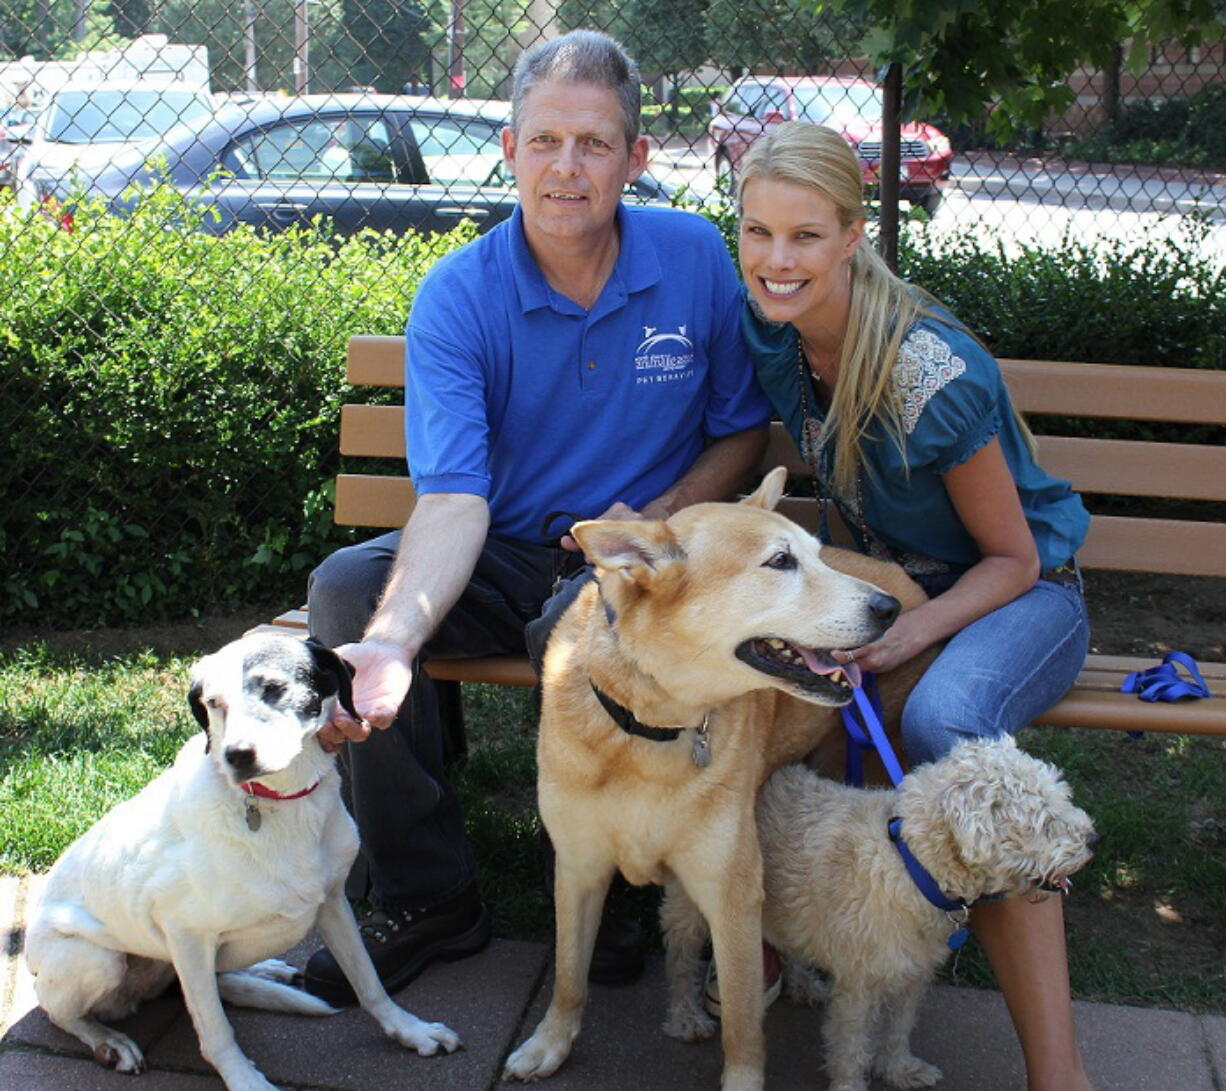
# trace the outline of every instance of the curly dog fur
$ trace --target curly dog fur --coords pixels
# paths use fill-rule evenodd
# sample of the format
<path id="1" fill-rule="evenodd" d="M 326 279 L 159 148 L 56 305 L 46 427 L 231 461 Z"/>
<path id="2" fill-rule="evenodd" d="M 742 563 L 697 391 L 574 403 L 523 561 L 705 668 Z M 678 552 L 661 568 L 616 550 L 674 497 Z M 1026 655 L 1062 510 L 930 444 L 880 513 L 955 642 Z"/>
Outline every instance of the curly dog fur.
<path id="1" fill-rule="evenodd" d="M 824 1030 L 831 1091 L 866 1091 L 870 1072 L 899 1088 L 931 1087 L 941 1071 L 911 1054 L 909 1040 L 924 987 L 950 952 L 947 943 L 953 927 L 947 914 L 929 903 L 912 880 L 886 829 L 890 817 L 899 816 L 906 843 L 949 898 L 970 903 L 986 895 L 1031 893 L 1039 885 L 1059 884 L 1088 861 L 1095 838 L 1090 817 L 1072 803 L 1069 789 L 1056 768 L 1025 753 L 1009 738 L 961 743 L 943 760 L 914 769 L 898 790 L 856 789 L 823 778 L 807 767 L 792 764 L 779 770 L 762 786 L 756 805 L 764 868 L 763 937 L 785 954 L 788 995 L 808 1004 L 825 999 L 825 986 L 808 967 L 817 967 L 830 977 L 829 998 Z M 715 1025 L 699 1005 L 705 925 L 681 892 L 671 888 L 662 913 L 668 948 L 670 1002 L 666 1032 L 690 1040 L 711 1035 Z"/>

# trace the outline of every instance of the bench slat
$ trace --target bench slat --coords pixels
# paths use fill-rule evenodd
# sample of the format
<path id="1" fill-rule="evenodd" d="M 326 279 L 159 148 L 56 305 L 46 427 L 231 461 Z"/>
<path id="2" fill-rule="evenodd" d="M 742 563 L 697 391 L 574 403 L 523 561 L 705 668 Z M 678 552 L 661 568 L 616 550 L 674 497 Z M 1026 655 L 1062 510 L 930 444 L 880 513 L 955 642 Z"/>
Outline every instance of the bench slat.
<path id="1" fill-rule="evenodd" d="M 347 379 L 350 384 L 360 386 L 402 387 L 404 383 L 404 338 L 399 336 L 354 335 L 347 341 Z"/>
<path id="2" fill-rule="evenodd" d="M 1051 474 L 1070 481 L 1079 492 L 1134 496 L 1160 496 L 1199 500 L 1226 501 L 1226 448 L 1216 446 L 1054 436 L 1039 436 L 1038 441 L 1040 465 Z"/>
<path id="3" fill-rule="evenodd" d="M 1226 576 L 1226 523 L 1203 522 L 1096 515 L 1092 519 L 1087 539 L 1078 556 L 1083 566 L 1089 569 L 1116 570 L 1221 577 Z"/>
<path id="4" fill-rule="evenodd" d="M 1226 400 L 1221 397 L 1221 372 L 1207 369 L 1151 368 L 1110 364 L 1003 359 L 999 362 L 1016 406 L 1025 413 L 1029 413 L 1226 425 Z"/>
<path id="5" fill-rule="evenodd" d="M 415 492 L 409 477 L 348 474 L 340 474 L 336 480 L 336 494 L 334 520 L 338 525 L 393 529 L 399 529 L 404 525 L 415 503 Z"/>
<path id="6" fill-rule="evenodd" d="M 1136 696 L 1117 692 L 1126 672 L 1155 665 L 1153 660 L 1126 657 L 1090 656 L 1072 692 L 1036 720 L 1039 725 L 1186 734 L 1226 735 L 1226 700 L 1221 691 L 1226 681 L 1226 663 L 1201 663 L 1201 671 L 1217 695 L 1208 699 L 1156 705 L 1140 701 Z M 426 670 L 434 679 L 531 687 L 537 680 L 527 656 L 496 656 L 467 659 L 431 659 L 426 662 Z M 272 633 L 302 637 L 306 635 L 306 610 L 290 611 L 271 623 L 254 627 L 249 633 Z"/>
<path id="7" fill-rule="evenodd" d="M 341 407 L 340 452 L 344 455 L 360 457 L 386 457 L 404 460 L 406 453 L 403 405 L 377 406 L 358 404 L 346 404 Z"/>
<path id="8" fill-rule="evenodd" d="M 1195 500 L 1226 501 L 1226 447 L 1055 436 L 1037 436 L 1040 464 L 1055 476 L 1068 480 L 1081 492 L 1135 496 L 1168 496 Z M 348 456 L 404 459 L 406 450 L 402 407 L 347 404 L 341 408 L 340 452 Z M 783 465 L 792 475 L 808 475 L 809 470 L 781 423 L 773 423 L 762 465 L 768 467 Z"/>

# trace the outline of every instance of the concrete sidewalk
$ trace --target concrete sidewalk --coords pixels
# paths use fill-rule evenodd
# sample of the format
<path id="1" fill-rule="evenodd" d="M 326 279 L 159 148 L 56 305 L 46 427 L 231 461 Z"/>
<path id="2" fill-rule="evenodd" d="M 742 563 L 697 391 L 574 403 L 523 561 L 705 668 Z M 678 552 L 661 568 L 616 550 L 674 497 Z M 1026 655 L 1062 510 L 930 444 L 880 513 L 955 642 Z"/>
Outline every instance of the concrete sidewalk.
<path id="1" fill-rule="evenodd" d="M 273 1083 L 300 1091 L 481 1091 L 505 1086 L 498 1080 L 503 1060 L 541 1015 L 548 1001 L 550 952 L 545 944 L 496 940 L 484 954 L 458 963 L 432 967 L 398 997 L 401 1003 L 423 1018 L 446 1022 L 462 1036 L 466 1049 L 450 1056 L 422 1059 L 388 1042 L 365 1014 L 350 1010 L 325 1020 L 230 1009 L 242 1048 Z M 150 1070 L 136 1082 L 96 1065 L 78 1042 L 52 1027 L 36 1005 L 20 956 L 23 920 L 36 893 L 37 881 L 0 878 L 0 1087 L 0 1091 L 219 1091 L 223 1085 L 200 1057 L 194 1032 L 178 998 L 158 1000 L 119 1026 L 144 1049 Z M 659 1029 L 664 1013 L 663 964 L 655 957 L 643 982 L 628 988 L 593 988 L 583 1031 L 568 1062 L 546 1085 L 556 1091 L 716 1091 L 721 1063 L 719 1044 L 685 1045 L 666 1038 Z M 1226 1087 L 1226 1019 L 1103 1004 L 1077 1003 L 1077 1019 L 1083 1050 L 1097 1091 L 1224 1091 Z M 1025 1088 L 1021 1060 L 1002 1001 L 997 993 L 937 986 L 929 991 L 914 1038 L 916 1053 L 944 1069 L 941 1091 L 1004 1091 Z M 820 1091 L 823 1087 L 818 1013 L 778 1003 L 768 1012 L 768 1087 L 774 1091 Z M 311 948 L 305 944 L 289 956 L 300 965 Z"/>

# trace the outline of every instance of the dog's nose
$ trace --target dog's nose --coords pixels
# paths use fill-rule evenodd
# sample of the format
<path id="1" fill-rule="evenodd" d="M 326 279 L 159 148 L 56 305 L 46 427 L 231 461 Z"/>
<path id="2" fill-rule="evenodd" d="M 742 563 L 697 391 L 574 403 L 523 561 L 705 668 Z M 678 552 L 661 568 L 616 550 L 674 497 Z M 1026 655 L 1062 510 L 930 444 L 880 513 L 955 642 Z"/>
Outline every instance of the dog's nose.
<path id="1" fill-rule="evenodd" d="M 1086 847 L 1090 850 L 1094 850 L 1100 841 L 1100 835 L 1096 832 L 1091 832 L 1086 839 Z"/>
<path id="2" fill-rule="evenodd" d="M 250 770 L 254 767 L 256 759 L 256 751 L 254 746 L 241 744 L 237 744 L 226 747 L 224 754 L 226 761 L 238 772 L 245 772 Z"/>
<path id="3" fill-rule="evenodd" d="M 900 602 L 892 596 L 881 592 L 876 592 L 869 599 L 869 609 L 874 619 L 887 626 L 896 619 L 900 611 Z"/>

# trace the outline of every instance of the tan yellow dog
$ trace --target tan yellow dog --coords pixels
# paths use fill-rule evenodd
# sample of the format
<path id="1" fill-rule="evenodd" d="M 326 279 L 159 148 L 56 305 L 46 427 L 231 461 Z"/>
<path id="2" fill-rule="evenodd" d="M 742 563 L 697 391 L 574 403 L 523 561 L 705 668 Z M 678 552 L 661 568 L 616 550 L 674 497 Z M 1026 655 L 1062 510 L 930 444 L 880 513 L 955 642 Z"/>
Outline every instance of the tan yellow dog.
<path id="1" fill-rule="evenodd" d="M 577 524 L 572 532 L 598 573 L 560 620 L 545 657 L 538 763 L 540 812 L 556 848 L 556 979 L 552 1003 L 533 1035 L 509 1057 L 504 1075 L 526 1080 L 549 1075 L 564 1062 L 580 1029 L 587 974 L 606 889 L 616 869 L 634 884 L 679 884 L 708 921 L 720 974 L 725 1089 L 755 1091 L 763 1086 L 761 914 L 763 884 L 754 810 L 756 789 L 778 765 L 804 756 L 831 731 L 840 731 L 836 707 L 851 700 L 851 686 L 831 652 L 878 640 L 900 609 L 922 601 L 923 593 L 896 568 L 848 553 L 836 561 L 856 574 L 835 571 L 816 539 L 775 511 L 786 475 L 781 467 L 769 474 L 756 492 L 740 504 L 699 504 L 663 521 L 595 521 Z"/>

